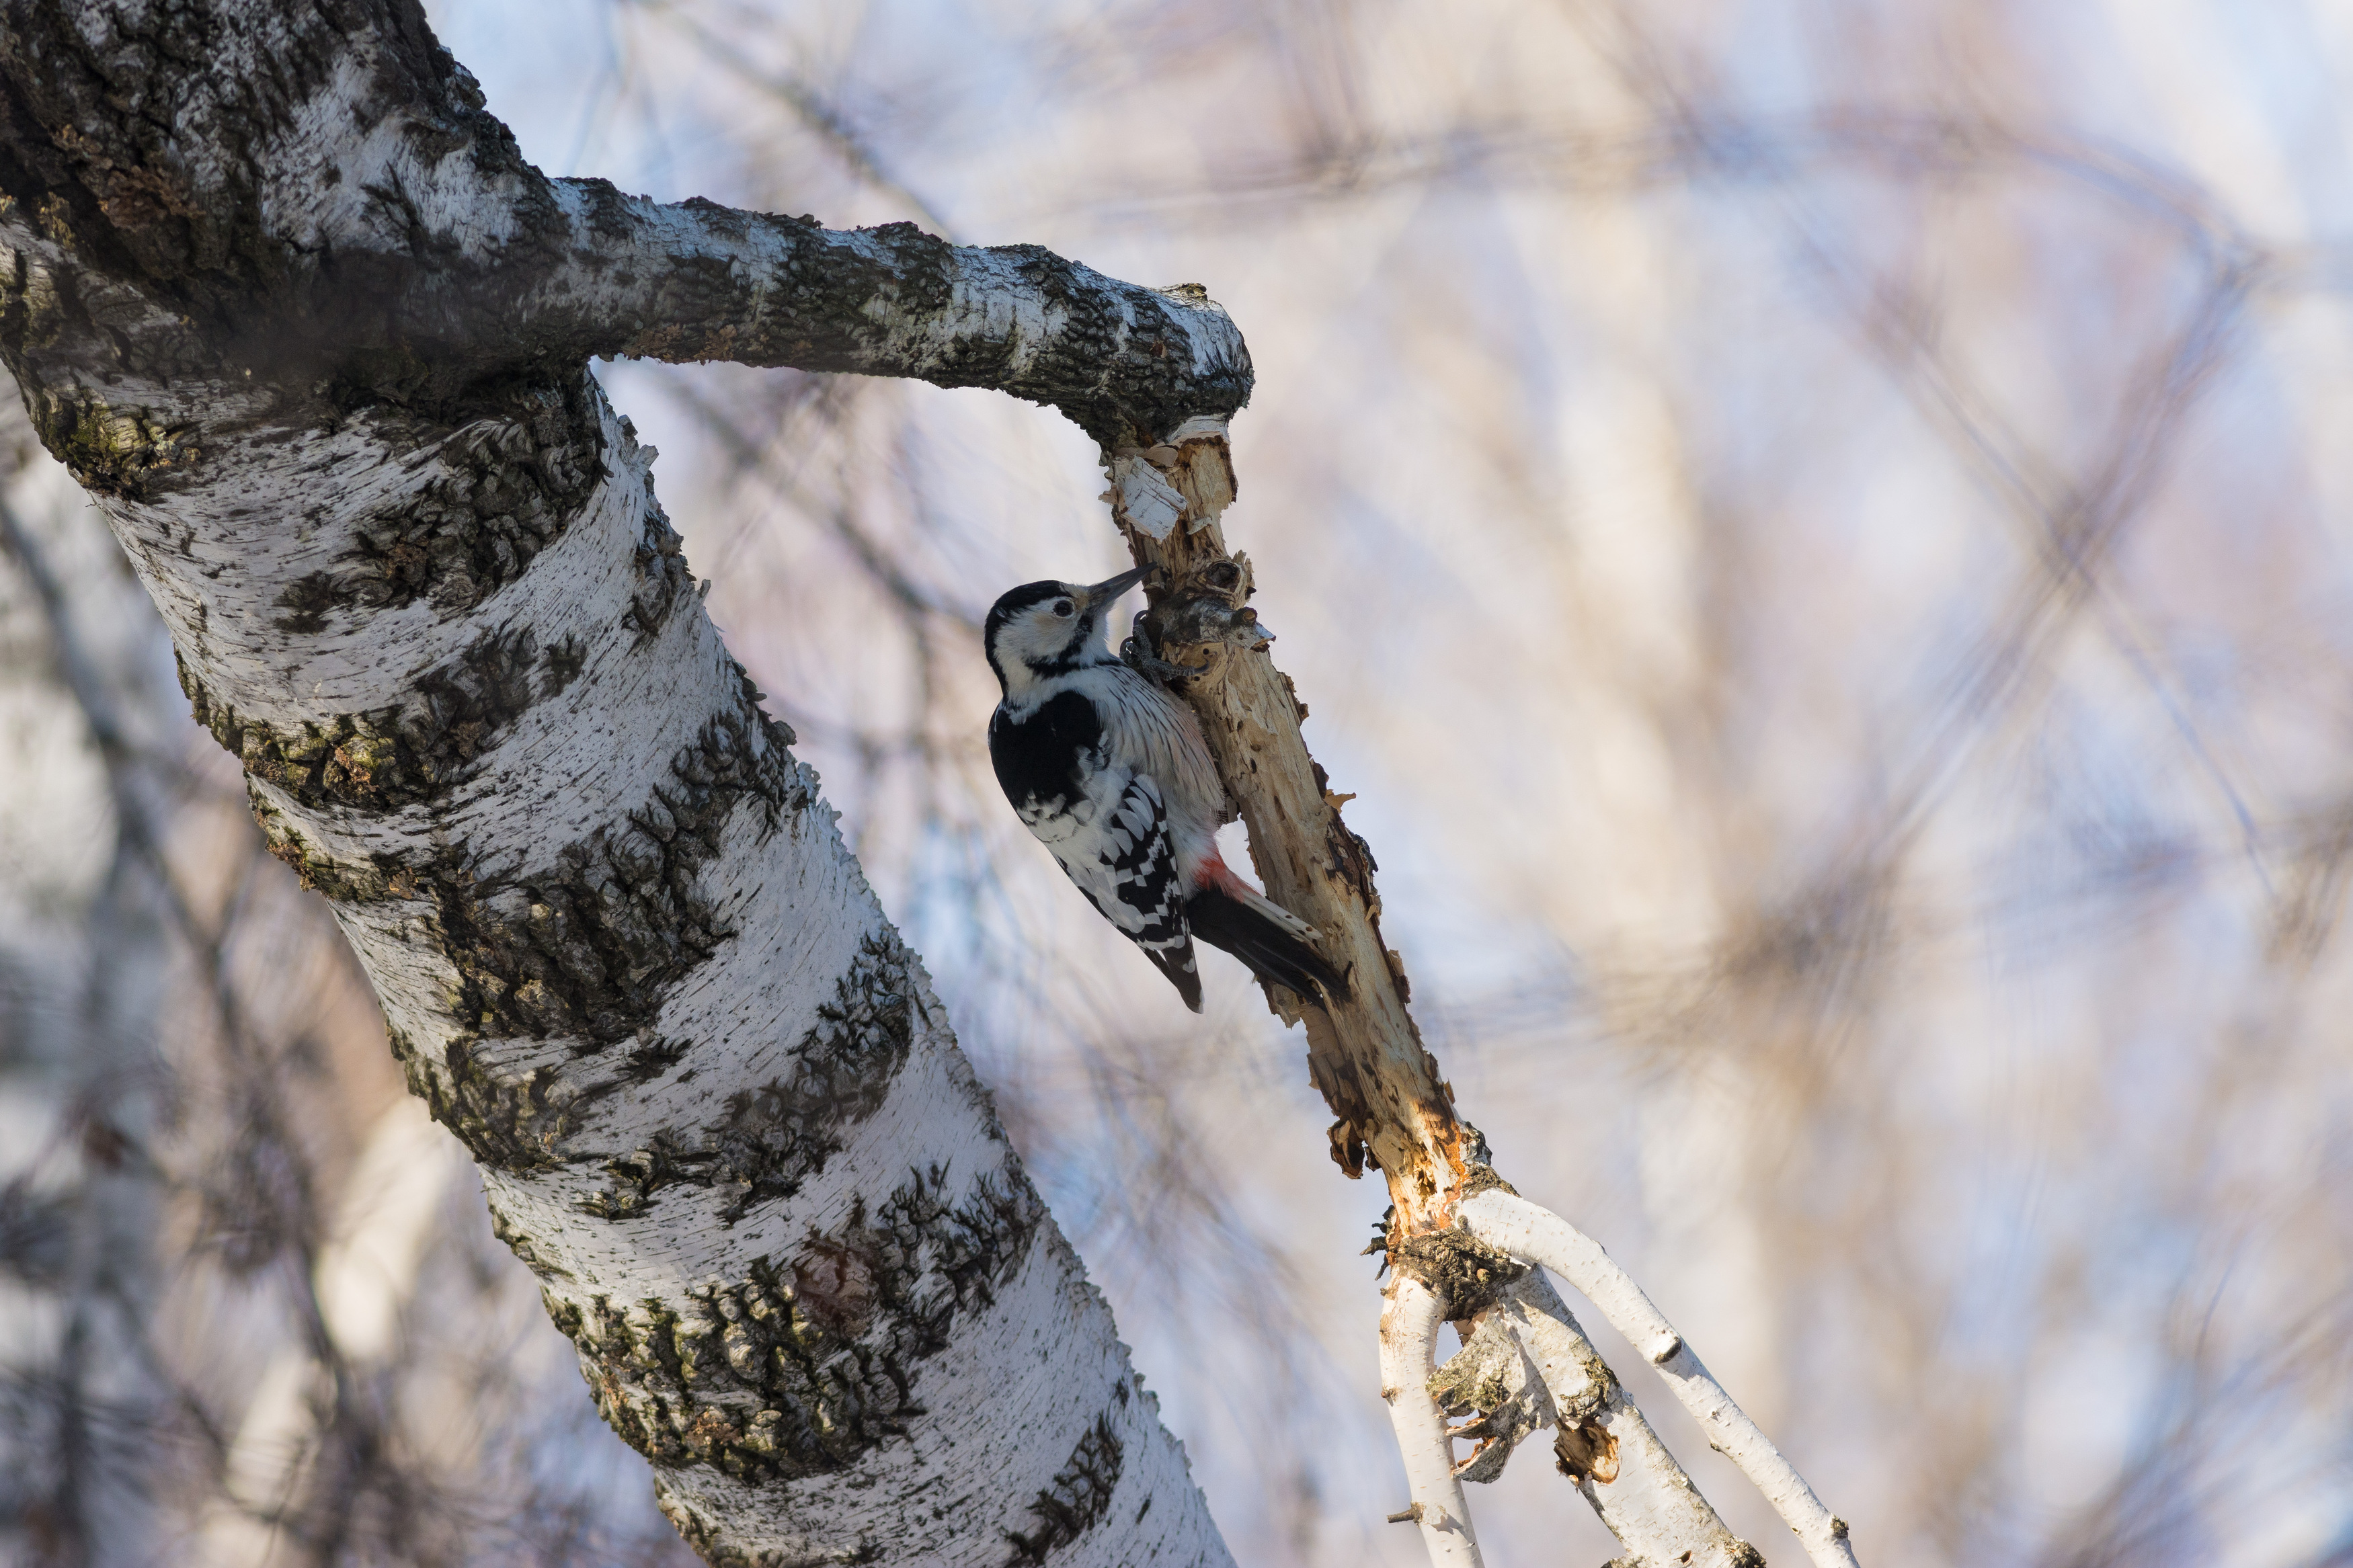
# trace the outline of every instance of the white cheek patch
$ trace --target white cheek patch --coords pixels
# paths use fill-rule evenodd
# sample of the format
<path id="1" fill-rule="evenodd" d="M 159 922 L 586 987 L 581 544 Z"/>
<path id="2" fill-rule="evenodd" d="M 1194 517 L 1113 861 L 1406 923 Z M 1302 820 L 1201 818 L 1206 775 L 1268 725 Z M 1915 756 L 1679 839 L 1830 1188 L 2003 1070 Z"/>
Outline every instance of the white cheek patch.
<path id="1" fill-rule="evenodd" d="M 1019 625 L 1017 651 L 1026 661 L 1048 661 L 1067 652 L 1072 628 L 1072 622 L 1050 615 L 1050 611 L 1035 611 Z"/>

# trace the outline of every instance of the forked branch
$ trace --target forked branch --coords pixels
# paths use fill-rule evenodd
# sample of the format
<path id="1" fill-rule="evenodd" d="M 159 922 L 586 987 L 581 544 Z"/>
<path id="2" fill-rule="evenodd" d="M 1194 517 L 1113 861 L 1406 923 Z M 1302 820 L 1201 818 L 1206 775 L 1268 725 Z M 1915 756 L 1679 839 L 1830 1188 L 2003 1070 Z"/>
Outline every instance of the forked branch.
<path id="1" fill-rule="evenodd" d="M 1505 1254 L 1556 1271 L 1598 1307 L 1615 1328 L 1655 1367 L 1716 1448 L 1731 1458 L 1800 1540 L 1817 1568 L 1857 1568 L 1846 1524 L 1825 1507 L 1797 1470 L 1730 1396 L 1638 1285 L 1598 1244 L 1558 1216 L 1500 1186 L 1480 1191 L 1458 1205 L 1457 1221 L 1470 1235 Z"/>

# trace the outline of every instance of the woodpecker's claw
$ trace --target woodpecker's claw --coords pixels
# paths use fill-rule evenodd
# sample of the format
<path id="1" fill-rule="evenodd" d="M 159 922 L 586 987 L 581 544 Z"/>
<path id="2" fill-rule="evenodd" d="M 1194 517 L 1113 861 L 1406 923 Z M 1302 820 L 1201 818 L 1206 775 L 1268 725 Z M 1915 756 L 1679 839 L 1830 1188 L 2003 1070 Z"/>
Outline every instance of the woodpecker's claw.
<path id="1" fill-rule="evenodd" d="M 1189 666 L 1172 663 L 1135 649 L 1131 645 L 1123 647 L 1122 659 L 1133 668 L 1164 685 L 1187 679 L 1200 673 L 1207 666 Z"/>
<path id="2" fill-rule="evenodd" d="M 1122 661 L 1139 673 L 1164 685 L 1189 679 L 1207 668 L 1207 665 L 1188 666 L 1164 660 L 1157 657 L 1145 626 L 1144 615 L 1139 613 L 1134 619 L 1131 634 L 1123 643 L 1119 653 Z"/>

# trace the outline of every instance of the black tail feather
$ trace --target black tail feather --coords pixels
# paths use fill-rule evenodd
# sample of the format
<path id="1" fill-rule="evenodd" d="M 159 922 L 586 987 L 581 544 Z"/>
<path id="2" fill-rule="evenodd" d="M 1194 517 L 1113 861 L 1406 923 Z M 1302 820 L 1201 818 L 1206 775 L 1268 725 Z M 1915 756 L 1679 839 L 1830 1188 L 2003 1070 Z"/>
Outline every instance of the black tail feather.
<path id="1" fill-rule="evenodd" d="M 1190 1011 L 1199 1015 L 1203 1010 L 1201 987 L 1193 946 L 1188 942 L 1177 948 L 1142 948 L 1143 952 L 1176 987 Z"/>
<path id="2" fill-rule="evenodd" d="M 1339 972 L 1309 944 L 1215 887 L 1198 890 L 1186 903 L 1186 915 L 1193 936 L 1241 960 L 1261 980 L 1287 988 L 1309 1004 L 1321 1004 L 1318 987 L 1335 999 L 1347 995 L 1347 985 Z"/>

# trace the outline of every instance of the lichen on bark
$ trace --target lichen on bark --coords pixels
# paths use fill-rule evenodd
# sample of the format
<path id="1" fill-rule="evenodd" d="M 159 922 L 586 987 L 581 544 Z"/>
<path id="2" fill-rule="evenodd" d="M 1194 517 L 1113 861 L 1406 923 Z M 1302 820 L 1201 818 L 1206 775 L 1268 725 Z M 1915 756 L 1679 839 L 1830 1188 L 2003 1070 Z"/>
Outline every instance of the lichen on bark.
<path id="1" fill-rule="evenodd" d="M 620 822 L 558 849 L 543 868 L 501 874 L 475 866 L 436 867 L 419 878 L 425 895 L 434 902 L 443 948 L 459 975 L 452 1010 L 464 1025 L 493 1037 L 567 1036 L 601 1048 L 631 1037 L 659 1012 L 666 988 L 715 951 L 731 931 L 699 874 L 723 852 L 721 832 L 738 809 L 758 813 L 761 838 L 778 831 L 814 799 L 813 782 L 754 710 L 718 713 L 670 761 L 668 778 Z"/>
<path id="2" fill-rule="evenodd" d="M 286 589 L 281 629 L 315 632 L 332 612 L 393 609 L 425 598 L 446 616 L 471 610 L 522 572 L 577 516 L 596 485 L 607 473 L 593 390 L 571 377 L 515 385 L 487 400 L 491 406 L 462 426 L 414 443 L 435 458 L 431 477 L 422 488 L 356 521 L 347 565 L 302 578 Z"/>
<path id="3" fill-rule="evenodd" d="M 976 1178 L 960 1204 L 947 1199 L 948 1173 L 938 1167 L 911 1175 L 871 1216 L 861 1202 L 835 1230 L 811 1233 L 788 1256 L 755 1258 L 741 1279 L 705 1284 L 680 1301 L 550 1299 L 553 1320 L 575 1342 L 601 1413 L 622 1436 L 663 1467 L 709 1466 L 746 1480 L 797 1479 L 844 1468 L 875 1447 L 906 1434 L 909 1421 L 923 1412 L 914 1394 L 918 1364 L 946 1349 L 956 1315 L 987 1307 L 1024 1264 L 1045 1212 L 1024 1175 L 1010 1166 Z"/>
<path id="4" fill-rule="evenodd" d="M 401 705 L 278 727 L 239 714 L 179 659 L 180 682 L 196 722 L 244 764 L 248 773 L 306 805 L 334 805 L 377 812 L 430 802 L 470 776 L 477 761 L 510 725 L 534 703 L 559 696 L 579 670 L 582 652 L 577 636 L 566 634 L 544 647 L 530 627 L 501 627 L 483 633 L 455 659 L 417 678 L 411 699 Z"/>

